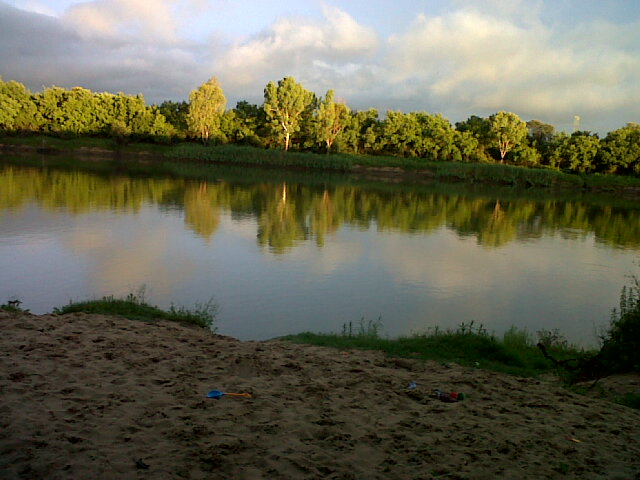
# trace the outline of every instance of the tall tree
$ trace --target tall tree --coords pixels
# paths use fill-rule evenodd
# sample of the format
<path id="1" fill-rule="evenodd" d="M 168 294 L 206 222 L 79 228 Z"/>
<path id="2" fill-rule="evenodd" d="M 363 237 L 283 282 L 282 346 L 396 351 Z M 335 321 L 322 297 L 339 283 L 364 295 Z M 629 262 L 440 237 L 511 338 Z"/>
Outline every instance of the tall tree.
<path id="1" fill-rule="evenodd" d="M 559 136 L 553 152 L 554 166 L 563 169 L 575 172 L 589 172 L 595 169 L 595 160 L 600 147 L 600 141 L 597 135 L 593 135 L 588 132 L 582 131 L 578 131 L 568 136 L 565 134 Z"/>
<path id="2" fill-rule="evenodd" d="M 204 143 L 208 143 L 212 133 L 219 129 L 221 115 L 224 113 L 226 106 L 226 98 L 220 85 L 216 77 L 213 77 L 197 89 L 192 91 L 189 98 L 189 110 L 187 116 L 187 123 L 190 131 L 200 137 Z"/>
<path id="3" fill-rule="evenodd" d="M 472 115 L 467 120 L 454 124 L 458 133 L 458 139 L 463 142 L 467 154 L 463 154 L 463 158 L 473 159 L 473 161 L 486 162 L 493 161 L 489 151 L 492 147 L 491 120 L 487 118 Z M 473 142 L 471 138 L 476 140 L 474 147 Z"/>
<path id="4" fill-rule="evenodd" d="M 315 101 L 315 95 L 296 82 L 293 77 L 285 77 L 276 84 L 270 81 L 265 88 L 264 93 L 264 103 L 263 107 L 267 117 L 273 129 L 284 141 L 285 150 L 289 149 L 291 138 L 293 134 L 300 130 L 300 126 L 304 113 L 309 113 L 312 108 Z"/>
<path id="5" fill-rule="evenodd" d="M 14 81 L 4 82 L 0 75 L 0 129 L 11 131 L 23 129 L 34 130 L 39 126 L 40 121 L 37 114 L 37 109 L 30 91 L 21 83 Z"/>
<path id="6" fill-rule="evenodd" d="M 602 143 L 602 149 L 600 155 L 602 166 L 610 173 L 627 173 L 640 174 L 640 124 L 634 123 L 628 123 L 626 126 L 608 133 Z"/>
<path id="7" fill-rule="evenodd" d="M 500 152 L 500 163 L 504 163 L 504 160 L 507 153 L 526 139 L 528 131 L 526 123 L 523 121 L 514 113 L 501 111 L 495 114 L 490 117 L 492 137 Z"/>
<path id="8" fill-rule="evenodd" d="M 227 136 L 237 143 L 260 147 L 264 147 L 264 137 L 268 136 L 266 125 L 266 116 L 262 107 L 255 104 L 251 104 L 246 101 L 238 101 L 235 108 L 232 111 L 234 115 L 233 129 Z"/>
<path id="9" fill-rule="evenodd" d="M 528 133 L 530 140 L 538 143 L 545 144 L 552 140 L 555 132 L 555 128 L 553 125 L 545 123 L 541 121 L 533 119 L 526 122 Z"/>
<path id="10" fill-rule="evenodd" d="M 334 102 L 334 90 L 329 90 L 324 98 L 319 104 L 316 114 L 316 137 L 319 142 L 324 142 L 326 149 L 326 153 L 329 154 L 336 139 L 348 123 L 350 119 L 350 110 L 344 102 Z"/>
<path id="11" fill-rule="evenodd" d="M 168 123 L 172 125 L 175 129 L 181 132 L 186 132 L 188 128 L 187 121 L 187 117 L 189 110 L 189 104 L 185 101 L 178 102 L 170 101 L 165 101 L 158 106 L 159 112 L 164 116 Z"/>

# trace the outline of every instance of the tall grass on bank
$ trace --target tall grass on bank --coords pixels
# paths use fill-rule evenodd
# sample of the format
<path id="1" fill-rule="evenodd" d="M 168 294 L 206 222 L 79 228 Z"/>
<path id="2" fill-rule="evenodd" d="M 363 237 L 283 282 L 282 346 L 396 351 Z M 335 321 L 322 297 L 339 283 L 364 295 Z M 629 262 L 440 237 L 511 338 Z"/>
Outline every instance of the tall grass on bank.
<path id="1" fill-rule="evenodd" d="M 57 151 L 86 153 L 93 148 L 127 154 L 144 154 L 147 161 L 153 158 L 211 164 L 270 166 L 292 170 L 299 169 L 340 172 L 355 172 L 358 168 L 373 169 L 396 169 L 411 176 L 411 172 L 417 171 L 436 181 L 472 184 L 502 185 L 506 186 L 580 190 L 584 189 L 599 192 L 628 192 L 632 195 L 640 189 L 640 178 L 611 175 L 587 174 L 569 174 L 550 168 L 537 168 L 491 163 L 471 163 L 431 161 L 425 158 L 411 158 L 377 155 L 326 154 L 268 149 L 230 144 L 206 146 L 200 143 L 186 142 L 175 144 L 165 144 L 137 142 L 119 143 L 112 138 L 98 137 L 78 137 L 62 138 L 46 135 L 18 136 L 3 135 L 0 131 L 0 144 L 5 145 L 7 151 L 25 145 L 43 152 L 53 153 Z"/>
<path id="2" fill-rule="evenodd" d="M 166 156 L 181 159 L 187 159 L 208 162 L 232 164 L 297 168 L 324 169 L 340 171 L 349 171 L 353 165 L 353 159 L 345 155 L 323 155 L 312 153 L 287 151 L 276 149 L 259 149 L 254 147 L 231 145 L 209 146 L 192 143 L 184 143 L 171 148 L 166 152 Z"/>
<path id="3" fill-rule="evenodd" d="M 168 320 L 186 324 L 194 325 L 216 331 L 214 324 L 218 310 L 218 305 L 211 299 L 203 304 L 196 304 L 195 308 L 191 309 L 171 304 L 168 310 L 163 310 L 156 306 L 152 306 L 145 301 L 143 293 L 136 294 L 130 293 L 124 298 L 116 298 L 112 296 L 105 296 L 100 299 L 77 302 L 71 302 L 66 306 L 55 308 L 52 313 L 63 314 L 79 312 L 93 314 L 116 315 L 135 320 L 149 321 Z"/>
<path id="4" fill-rule="evenodd" d="M 556 187 L 570 188 L 582 187 L 584 182 L 582 178 L 555 170 L 542 168 L 536 169 L 510 165 L 479 163 L 470 164 L 466 163 L 454 163 L 444 162 L 431 165 L 435 172 L 436 178 L 443 181 L 460 181 L 468 183 L 474 182 L 525 187 L 541 187 L 545 188 Z"/>
<path id="5" fill-rule="evenodd" d="M 467 324 L 463 323 L 453 330 L 444 330 L 435 328 L 426 333 L 421 333 L 391 339 L 380 336 L 381 322 L 366 322 L 362 321 L 355 326 L 350 323 L 343 326 L 342 332 L 325 334 L 308 332 L 282 337 L 286 341 L 332 347 L 340 349 L 359 349 L 383 351 L 391 356 L 415 359 L 438 361 L 445 364 L 450 362 L 523 376 L 535 376 L 556 370 L 554 364 L 543 357 L 532 336 L 525 330 L 520 330 L 513 327 L 500 338 L 487 332 L 482 325 L 477 326 L 472 322 Z M 580 349 L 567 343 L 558 333 L 543 330 L 537 333 L 539 340 L 547 343 L 551 351 L 560 357 L 571 357 L 581 353 Z"/>

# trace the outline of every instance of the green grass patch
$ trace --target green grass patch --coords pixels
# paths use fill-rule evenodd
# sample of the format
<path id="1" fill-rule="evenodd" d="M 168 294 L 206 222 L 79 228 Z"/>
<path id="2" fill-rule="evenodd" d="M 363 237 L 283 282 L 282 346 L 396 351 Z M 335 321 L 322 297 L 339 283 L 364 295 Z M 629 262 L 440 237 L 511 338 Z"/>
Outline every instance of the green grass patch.
<path id="1" fill-rule="evenodd" d="M 427 333 L 414 334 L 391 339 L 380 336 L 381 322 L 366 322 L 362 321 L 354 327 L 351 323 L 344 326 L 341 333 L 314 333 L 308 332 L 282 337 L 286 341 L 344 349 L 380 350 L 391 356 L 424 360 L 432 360 L 444 363 L 454 363 L 522 376 L 534 377 L 543 373 L 556 372 L 556 368 L 551 362 L 544 358 L 532 337 L 527 331 L 512 328 L 500 338 L 488 333 L 482 326 L 476 326 L 472 323 L 462 324 L 455 330 L 433 329 Z M 570 357 L 577 354 L 578 349 L 565 343 L 552 346 L 554 354 L 564 357 Z M 545 336 L 547 332 L 539 332 L 539 336 Z"/>
<path id="2" fill-rule="evenodd" d="M 211 299 L 204 304 L 196 304 L 195 308 L 190 309 L 172 304 L 168 310 L 163 310 L 146 302 L 143 294 L 130 294 L 124 298 L 116 298 L 112 296 L 105 296 L 100 299 L 77 302 L 71 302 L 65 306 L 54 309 L 53 314 L 63 314 L 79 312 L 91 314 L 118 315 L 129 319 L 153 322 L 160 320 L 168 320 L 186 324 L 194 325 L 216 331 L 214 324 L 218 310 L 218 305 Z"/>
<path id="3" fill-rule="evenodd" d="M 182 159 L 190 159 L 199 161 L 219 163 L 264 166 L 322 169 L 345 171 L 351 170 L 353 162 L 351 157 L 344 155 L 323 155 L 312 153 L 289 151 L 274 149 L 261 149 L 253 147 L 232 145 L 206 146 L 201 144 L 191 143 L 184 143 L 170 148 L 165 152 L 166 156 Z"/>

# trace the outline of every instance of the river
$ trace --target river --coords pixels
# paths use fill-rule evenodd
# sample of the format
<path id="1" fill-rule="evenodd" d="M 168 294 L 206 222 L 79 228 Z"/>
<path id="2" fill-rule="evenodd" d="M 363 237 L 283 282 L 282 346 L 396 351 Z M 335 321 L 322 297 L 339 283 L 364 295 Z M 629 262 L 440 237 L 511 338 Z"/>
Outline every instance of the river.
<path id="1" fill-rule="evenodd" d="M 506 188 L 474 189 L 460 185 L 405 185 L 368 182 L 341 175 L 312 175 L 239 168 L 196 167 L 206 175 L 182 167 L 191 178 L 183 178 L 159 166 L 133 170 L 123 162 L 75 164 L 59 158 L 5 157 L 0 166 L 0 302 L 16 298 L 34 313 L 46 313 L 71 301 L 143 291 L 147 301 L 166 309 L 171 303 L 188 307 L 214 299 L 219 305 L 217 332 L 245 340 L 266 339 L 301 331 L 338 332 L 351 323 L 356 329 L 360 322 L 380 321 L 384 335 L 394 336 L 471 324 L 500 335 L 512 326 L 530 332 L 557 329 L 574 344 L 595 345 L 598 329 L 607 324 L 629 275 L 637 274 L 640 245 L 640 205 L 625 199 L 581 196 L 559 197 L 532 191 L 518 192 Z"/>

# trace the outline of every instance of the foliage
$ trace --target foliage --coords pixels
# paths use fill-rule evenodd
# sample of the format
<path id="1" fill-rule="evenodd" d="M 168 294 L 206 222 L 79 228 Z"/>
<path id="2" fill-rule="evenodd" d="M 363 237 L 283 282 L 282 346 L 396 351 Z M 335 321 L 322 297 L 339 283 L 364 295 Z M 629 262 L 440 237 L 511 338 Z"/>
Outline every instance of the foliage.
<path id="1" fill-rule="evenodd" d="M 600 152 L 601 163 L 604 170 L 610 173 L 632 173 L 636 175 L 640 175 L 640 124 L 634 123 L 629 123 L 625 127 L 613 131 L 608 134 L 602 142 L 602 148 Z"/>
<path id="2" fill-rule="evenodd" d="M 536 169 L 545 168 L 576 174 L 594 173 L 640 177 L 640 125 L 632 123 L 611 132 L 602 140 L 588 132 L 556 133 L 553 126 L 537 120 L 523 121 L 514 113 L 502 111 L 485 118 L 474 115 L 452 127 L 449 121 L 437 113 L 389 111 L 381 121 L 376 110 L 351 111 L 345 103 L 335 101 L 335 93 L 331 89 L 321 101 L 290 77 L 285 77 L 277 83 L 269 82 L 265 88 L 263 105 L 252 105 L 245 101 L 237 102 L 236 108 L 225 111 L 226 99 L 217 81 L 214 77 L 191 93 L 190 102 L 165 101 L 159 106 L 146 106 L 142 95 L 131 96 L 120 93 L 96 93 L 81 87 L 66 89 L 54 86 L 34 94 L 19 82 L 0 80 L 0 130 L 11 135 L 21 135 L 45 133 L 67 138 L 89 135 L 112 139 L 120 149 L 138 141 L 166 144 L 186 137 L 189 132 L 203 140 L 265 148 L 282 145 L 286 151 L 293 149 L 304 151 L 380 156 L 385 158 L 376 162 L 364 157 L 356 163 L 415 169 L 425 167 L 431 162 L 447 162 L 481 164 L 500 162 Z"/>
<path id="3" fill-rule="evenodd" d="M 171 125 L 180 136 L 188 131 L 187 118 L 189 110 L 189 104 L 185 101 L 178 102 L 170 101 L 163 101 L 158 107 L 159 113 L 163 115 L 168 123 Z"/>
<path id="4" fill-rule="evenodd" d="M 622 288 L 619 310 L 615 308 L 612 312 L 610 325 L 601 336 L 601 346 L 598 352 L 580 352 L 572 358 L 561 359 L 549 352 L 548 346 L 539 341 L 538 345 L 545 357 L 564 370 L 569 382 L 597 379 L 619 373 L 640 372 L 640 281 L 634 276 L 632 286 Z"/>
<path id="5" fill-rule="evenodd" d="M 555 133 L 555 128 L 553 125 L 547 124 L 538 120 L 531 120 L 526 122 L 527 127 L 528 131 L 528 137 L 532 142 L 536 142 L 540 144 L 547 144 L 552 140 Z"/>
<path id="6" fill-rule="evenodd" d="M 211 299 L 204 304 L 197 304 L 193 310 L 180 306 L 171 305 L 169 310 L 162 310 L 156 306 L 149 305 L 144 298 L 144 291 L 137 294 L 131 293 L 124 298 L 116 298 L 112 296 L 105 296 L 100 299 L 81 302 L 71 302 L 67 305 L 59 308 L 55 308 L 53 312 L 60 315 L 70 313 L 81 312 L 91 314 L 118 315 L 130 319 L 148 321 L 167 320 L 194 325 L 215 331 L 214 323 L 218 310 L 218 305 Z"/>
<path id="7" fill-rule="evenodd" d="M 621 292 L 619 308 L 612 311 L 611 321 L 608 329 L 601 337 L 602 344 L 600 354 L 600 361 L 603 367 L 612 373 L 640 372 L 640 280 L 635 276 L 630 286 L 624 286 Z"/>
<path id="8" fill-rule="evenodd" d="M 463 157 L 456 141 L 467 139 L 463 136 L 457 136 L 448 120 L 440 115 L 433 115 L 423 112 L 417 112 L 406 114 L 395 111 L 388 111 L 386 120 L 382 124 L 381 133 L 379 143 L 381 148 L 385 153 L 407 157 L 419 157 L 434 161 L 461 161 Z"/>
<path id="9" fill-rule="evenodd" d="M 0 129 L 7 131 L 31 130 L 38 127 L 39 121 L 39 116 L 31 92 L 22 84 L 14 81 L 4 82 L 0 76 Z"/>
<path id="10" fill-rule="evenodd" d="M 597 135 L 593 135 L 588 132 L 575 132 L 570 136 L 564 135 L 560 135 L 556 138 L 553 156 L 552 165 L 564 170 L 582 173 L 590 172 L 594 171 L 596 167 L 595 160 L 600 147 L 600 141 Z"/>
<path id="11" fill-rule="evenodd" d="M 264 93 L 264 102 L 263 106 L 267 119 L 276 135 L 284 140 L 284 150 L 289 150 L 291 138 L 299 130 L 305 115 L 309 116 L 315 105 L 315 95 L 311 92 L 307 90 L 292 77 L 288 76 L 279 81 L 277 85 L 273 82 L 269 82 L 265 88 Z"/>
<path id="12" fill-rule="evenodd" d="M 490 117 L 490 133 L 491 137 L 497 144 L 500 154 L 500 162 L 504 163 L 506 154 L 525 140 L 528 132 L 526 123 L 521 120 L 516 114 L 502 111 L 495 114 Z"/>
<path id="13" fill-rule="evenodd" d="M 324 98 L 320 102 L 316 112 L 315 125 L 316 140 L 325 145 L 327 155 L 331 151 L 333 144 L 350 120 L 350 111 L 344 102 L 334 102 L 335 95 L 333 90 L 329 90 Z"/>
<path id="14" fill-rule="evenodd" d="M 186 120 L 189 130 L 193 135 L 197 135 L 204 143 L 208 143 L 210 137 L 220 129 L 220 119 L 226 108 L 226 98 L 220 85 L 216 77 L 212 77 L 205 83 L 196 90 L 192 91 L 189 98 L 190 101 Z"/>

